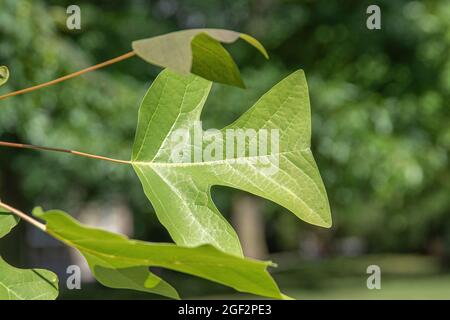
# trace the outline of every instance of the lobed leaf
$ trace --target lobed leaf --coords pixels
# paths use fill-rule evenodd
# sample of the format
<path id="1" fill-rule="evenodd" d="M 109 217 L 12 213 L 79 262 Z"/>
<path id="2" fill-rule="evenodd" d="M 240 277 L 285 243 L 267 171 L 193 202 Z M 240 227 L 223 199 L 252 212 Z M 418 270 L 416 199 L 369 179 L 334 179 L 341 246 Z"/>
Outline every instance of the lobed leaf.
<path id="1" fill-rule="evenodd" d="M 58 279 L 56 275 L 50 271 L 39 269 L 19 269 L 9 265 L 0 255 L 0 300 L 54 300 L 58 295 Z M 19 218 L 0 207 L 0 239 L 10 232 L 12 228 L 16 226 L 19 221 Z"/>
<path id="2" fill-rule="evenodd" d="M 57 298 L 58 294 L 58 278 L 54 273 L 47 270 L 37 269 L 19 269 L 12 266 L 5 262 L 0 255 L 0 300 L 53 300 Z"/>
<path id="3" fill-rule="evenodd" d="M 260 42 L 249 35 L 229 30 L 221 29 L 187 29 L 189 30 L 178 31 L 146 39 L 134 41 L 132 44 L 133 49 L 139 57 L 152 64 L 167 68 L 182 74 L 192 73 L 209 80 L 240 87 L 244 87 L 239 70 L 231 56 L 221 43 L 232 43 L 240 39 L 245 41 L 254 47 L 259 51 L 268 59 L 268 54 Z"/>
<path id="4" fill-rule="evenodd" d="M 279 129 L 279 148 L 272 153 L 250 156 L 248 143 L 243 153 L 234 152 L 231 156 L 225 155 L 226 145 L 222 147 L 221 157 L 214 161 L 195 160 L 196 152 L 207 149 L 212 142 L 204 141 L 199 145 L 190 137 L 179 147 L 180 141 L 173 138 L 179 130 L 188 130 L 192 135 L 204 133 L 199 122 L 202 109 L 211 88 L 211 82 L 193 75 L 181 75 L 165 69 L 154 82 L 141 103 L 135 141 L 132 154 L 132 164 L 143 186 L 145 193 L 153 205 L 159 219 L 177 244 L 185 246 L 196 246 L 209 243 L 223 251 L 242 256 L 239 240 L 234 230 L 218 210 L 211 199 L 210 189 L 215 184 L 243 190 L 275 202 L 290 210 L 299 218 L 312 224 L 325 227 L 331 227 L 331 214 L 325 189 L 310 149 L 311 131 L 311 118 L 307 84 L 302 70 L 293 73 L 275 86 L 234 123 L 214 134 L 225 137 L 228 130 L 246 130 Z M 190 152 L 195 155 L 182 163 L 172 161 L 173 152 L 176 148 Z M 272 168 L 277 169 L 271 174 L 266 173 Z"/>
<path id="5" fill-rule="evenodd" d="M 149 273 L 148 267 L 161 267 L 196 276 L 228 286 L 240 291 L 275 298 L 287 298 L 282 295 L 274 281 L 266 270 L 271 263 L 242 258 L 227 254 L 209 245 L 192 248 L 188 248 L 166 243 L 151 243 L 129 239 L 121 235 L 82 225 L 62 211 L 55 210 L 44 212 L 39 207 L 32 211 L 34 215 L 46 221 L 47 232 L 55 238 L 80 251 L 86 259 L 95 277 L 102 283 L 107 286 L 149 291 L 170 297 L 177 298 L 175 290 L 162 280 Z"/>

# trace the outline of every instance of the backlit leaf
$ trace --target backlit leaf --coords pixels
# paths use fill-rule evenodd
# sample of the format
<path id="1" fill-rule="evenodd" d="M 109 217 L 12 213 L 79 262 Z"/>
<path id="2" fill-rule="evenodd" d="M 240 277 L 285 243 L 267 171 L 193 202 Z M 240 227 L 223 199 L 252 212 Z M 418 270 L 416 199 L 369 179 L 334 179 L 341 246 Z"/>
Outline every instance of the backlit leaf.
<path id="1" fill-rule="evenodd" d="M 58 278 L 54 273 L 46 270 L 38 269 L 19 269 L 12 266 L 5 262 L 0 255 L 0 300 L 54 300 L 58 295 Z"/>
<path id="2" fill-rule="evenodd" d="M 201 33 L 194 37 L 191 43 L 192 53 L 192 61 L 191 72 L 194 74 L 200 75 L 209 80 L 234 85 L 240 87 L 245 87 L 240 75 L 239 70 L 233 59 L 226 49 L 216 40 L 205 33 Z"/>
<path id="3" fill-rule="evenodd" d="M 260 42 L 249 35 L 229 30 L 221 29 L 190 29 L 162 35 L 146 39 L 135 41 L 132 44 L 133 49 L 139 57 L 150 63 L 184 74 L 193 73 L 209 80 L 236 86 L 243 87 L 244 85 L 241 79 L 239 71 L 234 61 L 231 56 L 222 45 L 221 43 L 232 43 L 240 39 L 245 41 L 257 49 L 268 59 L 268 54 Z"/>
<path id="4" fill-rule="evenodd" d="M 161 283 L 161 279 L 143 273 L 151 266 L 165 268 L 196 276 L 220 283 L 240 291 L 275 298 L 288 298 L 281 294 L 275 282 L 266 270 L 271 263 L 242 258 L 227 254 L 209 245 L 192 248 L 183 247 L 166 243 L 151 243 L 129 239 L 121 235 L 81 225 L 75 220 L 63 212 L 55 210 L 44 212 L 39 207 L 32 211 L 34 215 L 46 221 L 46 229 L 49 234 L 70 246 L 79 250 L 85 257 L 95 277 L 103 284 L 117 288 L 127 288 L 139 290 L 145 285 L 149 288 L 159 288 L 159 294 L 177 297 L 172 288 L 166 283 Z"/>
<path id="5" fill-rule="evenodd" d="M 8 264 L 0 255 L 0 300 L 54 300 L 58 295 L 58 279 L 56 275 L 50 271 L 39 269 L 18 269 Z M 4 237 L 7 234 L 16 226 L 20 219 L 3 208 L 0 208 L 0 238 Z"/>
<path id="6" fill-rule="evenodd" d="M 275 86 L 233 124 L 214 134 L 219 137 L 225 137 L 229 129 L 236 133 L 239 129 L 266 130 L 272 132 L 279 131 L 278 147 L 265 154 L 260 152 L 255 156 L 250 156 L 249 143 L 245 143 L 245 149 L 243 154 L 233 147 L 231 155 L 225 154 L 227 139 L 222 140 L 223 147 L 218 159 L 213 161 L 204 161 L 202 151 L 207 150 L 212 141 L 196 141 L 196 136 L 202 136 L 203 131 L 199 122 L 201 112 L 211 86 L 210 82 L 194 75 L 181 75 L 165 69 L 154 82 L 144 98 L 140 108 L 136 135 L 132 156 L 132 164 L 142 183 L 145 193 L 155 208 L 158 217 L 177 244 L 185 246 L 197 246 L 203 244 L 211 244 L 226 252 L 242 256 L 239 240 L 233 229 L 216 208 L 211 198 L 210 189 L 214 184 L 241 189 L 280 204 L 304 221 L 328 228 L 331 224 L 331 216 L 326 192 L 310 149 L 311 131 L 311 117 L 307 84 L 303 70 L 293 73 Z M 188 155 L 188 159 L 181 162 L 173 160 L 174 150 L 181 150 Z M 182 129 L 190 133 L 185 141 L 176 135 Z"/>

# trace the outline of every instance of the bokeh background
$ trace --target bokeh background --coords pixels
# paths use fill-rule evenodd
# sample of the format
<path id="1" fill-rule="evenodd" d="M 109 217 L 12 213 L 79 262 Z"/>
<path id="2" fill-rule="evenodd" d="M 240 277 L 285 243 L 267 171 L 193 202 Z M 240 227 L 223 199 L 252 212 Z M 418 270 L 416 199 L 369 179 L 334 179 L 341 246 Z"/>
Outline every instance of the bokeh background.
<path id="1" fill-rule="evenodd" d="M 331 229 L 309 226 L 280 206 L 236 190 L 215 187 L 213 194 L 216 204 L 238 230 L 247 255 L 276 261 L 279 267 L 271 271 L 285 292 L 299 299 L 368 298 L 450 298 L 450 17 L 450 2 L 446 0 L 412 1 L 291 1 L 287 0 L 187 1 L 168 0 L 150 1 L 86 1 L 0 0 L 0 65 L 7 65 L 11 71 L 10 83 L 0 89 L 1 94 L 47 81 L 130 51 L 131 41 L 185 28 L 220 27 L 246 32 L 258 38 L 268 49 L 271 59 L 266 61 L 244 43 L 227 46 L 240 66 L 247 90 L 215 84 L 202 118 L 206 127 L 222 127 L 235 119 L 255 102 L 259 96 L 288 74 L 300 68 L 305 70 L 310 89 L 313 120 L 313 150 L 328 192 L 334 223 Z M 130 158 L 140 99 L 160 69 L 134 58 L 52 87 L 0 101 L 0 140 L 68 148 L 124 159 Z M 170 241 L 168 234 L 159 223 L 131 167 L 63 155 L 2 148 L 0 152 L 0 198 L 25 211 L 36 205 L 66 210 L 84 222 L 122 232 L 139 239 L 151 241 Z M 104 299 L 108 298 L 137 299 L 156 298 L 151 295 L 105 288 L 95 282 L 83 271 L 82 291 L 65 289 L 67 266 L 81 261 L 76 254 L 23 223 L 0 243 L 1 255 L 17 267 L 47 267 L 60 275 L 62 298 Z M 178 288 L 184 298 L 245 298 L 219 285 L 164 270 L 156 270 Z M 66 8 L 73 3 L 81 7 L 82 30 L 72 31 L 66 29 Z M 382 30 L 368 30 L 366 9 L 371 3 L 381 6 Z M 380 266 L 382 273 L 382 290 L 368 290 L 366 268 L 373 264 Z"/>

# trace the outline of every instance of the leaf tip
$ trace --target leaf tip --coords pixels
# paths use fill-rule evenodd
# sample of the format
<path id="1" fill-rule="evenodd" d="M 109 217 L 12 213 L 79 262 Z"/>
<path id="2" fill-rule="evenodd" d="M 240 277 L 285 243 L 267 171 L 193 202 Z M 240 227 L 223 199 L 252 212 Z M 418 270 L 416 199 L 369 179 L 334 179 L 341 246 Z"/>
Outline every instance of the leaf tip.
<path id="1" fill-rule="evenodd" d="M 281 293 L 282 300 L 296 300 L 296 299 L 289 296 L 285 294 Z"/>
<path id="2" fill-rule="evenodd" d="M 45 213 L 42 207 L 38 206 L 40 207 L 35 207 L 32 211 L 32 215 L 38 218 L 41 218 Z"/>
<path id="3" fill-rule="evenodd" d="M 242 39 L 251 45 L 255 48 L 267 59 L 269 59 L 269 56 L 266 49 L 265 48 L 258 40 L 251 36 L 247 34 L 241 33 L 240 36 L 241 40 Z"/>

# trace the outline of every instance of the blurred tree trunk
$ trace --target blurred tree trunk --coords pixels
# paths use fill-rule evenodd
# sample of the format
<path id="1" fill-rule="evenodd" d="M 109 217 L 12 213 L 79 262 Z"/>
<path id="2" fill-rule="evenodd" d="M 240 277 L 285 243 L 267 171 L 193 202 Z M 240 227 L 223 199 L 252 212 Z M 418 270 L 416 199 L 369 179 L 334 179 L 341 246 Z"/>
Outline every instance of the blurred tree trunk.
<path id="1" fill-rule="evenodd" d="M 265 228 L 264 221 L 261 210 L 262 206 L 261 199 L 247 194 L 239 193 L 233 197 L 232 204 L 232 220 L 241 242 L 245 256 L 246 256 L 258 259 L 263 259 L 267 257 L 268 252 L 265 237 Z"/>

